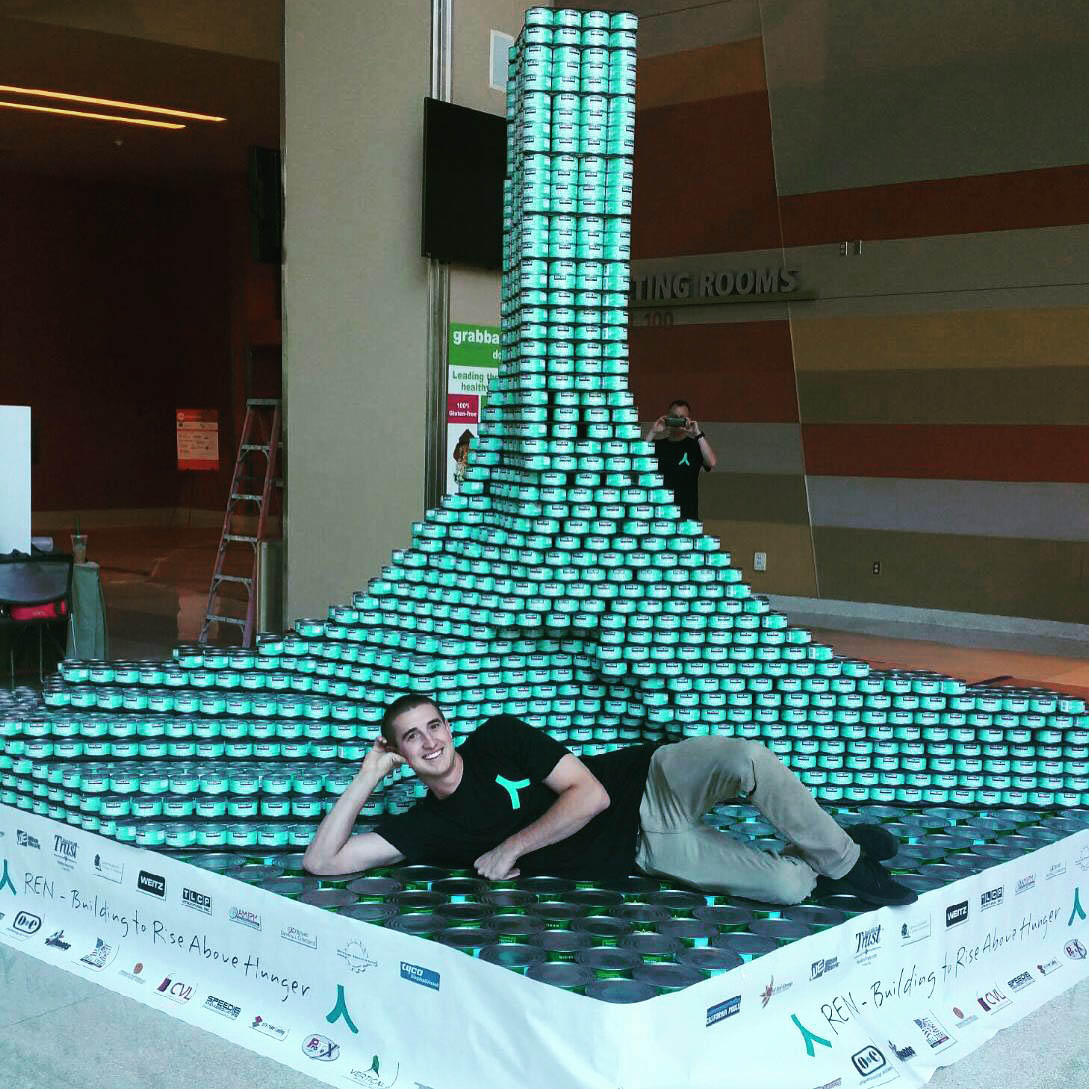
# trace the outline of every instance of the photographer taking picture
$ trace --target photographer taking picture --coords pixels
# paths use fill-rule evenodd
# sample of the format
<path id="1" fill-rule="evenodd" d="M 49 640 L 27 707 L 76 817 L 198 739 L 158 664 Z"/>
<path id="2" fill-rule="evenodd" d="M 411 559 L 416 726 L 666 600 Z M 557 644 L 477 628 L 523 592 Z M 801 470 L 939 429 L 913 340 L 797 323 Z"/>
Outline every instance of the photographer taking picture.
<path id="1" fill-rule="evenodd" d="M 691 407 L 686 400 L 674 400 L 668 407 L 667 413 L 654 421 L 644 439 L 653 442 L 659 466 L 665 485 L 673 491 L 683 519 L 698 519 L 698 481 L 701 471 L 710 471 L 715 467 L 717 460 L 709 441 L 697 422 L 691 416 Z"/>

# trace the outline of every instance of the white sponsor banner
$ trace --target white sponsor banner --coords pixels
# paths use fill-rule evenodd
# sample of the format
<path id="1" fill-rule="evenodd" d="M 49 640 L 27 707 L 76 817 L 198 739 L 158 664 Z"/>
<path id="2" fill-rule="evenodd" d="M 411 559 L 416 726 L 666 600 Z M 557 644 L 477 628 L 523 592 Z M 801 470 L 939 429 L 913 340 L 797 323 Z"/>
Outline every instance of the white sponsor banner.
<path id="1" fill-rule="evenodd" d="M 613 1006 L 551 988 L 439 945 L 304 905 L 162 856 L 0 805 L 0 941 L 334 1085 L 428 1089 L 476 1089 L 481 1085 L 517 1085 L 525 1089 L 676 1089 L 721 1089 L 724 1076 L 747 1089 L 810 1089 L 924 1085 L 939 1065 L 947 1065 L 1088 975 L 1089 831 L 924 896 L 912 908 L 874 911 L 678 993 L 631 1006 Z"/>

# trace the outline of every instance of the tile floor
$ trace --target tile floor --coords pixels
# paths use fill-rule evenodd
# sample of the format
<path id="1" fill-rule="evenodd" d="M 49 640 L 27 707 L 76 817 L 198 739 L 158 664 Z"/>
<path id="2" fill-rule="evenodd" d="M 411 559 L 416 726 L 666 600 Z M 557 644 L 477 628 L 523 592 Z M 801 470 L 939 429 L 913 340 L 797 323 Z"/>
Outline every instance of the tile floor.
<path id="1" fill-rule="evenodd" d="M 320 1083 L 187 1024 L 12 949 L 0 945 L 0 1068 L 15 1077 L 19 1089 L 195 1089 L 317 1089 Z M 88 556 L 101 564 L 112 657 L 166 656 L 175 642 L 195 639 L 201 622 L 218 535 L 215 529 L 138 529 L 96 530 Z M 972 1089 L 1001 1084 L 1026 1089 L 1075 1089 L 1089 1085 L 1089 984 L 1086 980 L 953 1066 L 939 1071 L 931 1083 L 937 1089 Z M 976 682 L 998 677 L 1089 693 L 1089 661 L 1004 650 L 969 649 L 928 642 L 823 630 L 813 633 L 842 652 L 884 665 L 940 670 Z M 78 1047 L 60 1046 L 65 1041 L 78 1041 Z"/>

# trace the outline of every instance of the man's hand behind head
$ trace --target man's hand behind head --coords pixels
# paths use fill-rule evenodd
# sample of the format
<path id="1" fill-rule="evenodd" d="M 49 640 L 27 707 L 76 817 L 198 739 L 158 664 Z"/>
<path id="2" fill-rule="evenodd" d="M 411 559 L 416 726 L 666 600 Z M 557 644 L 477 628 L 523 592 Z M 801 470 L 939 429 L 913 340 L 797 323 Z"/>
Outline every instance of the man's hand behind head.
<path id="1" fill-rule="evenodd" d="M 368 773 L 380 781 L 392 772 L 400 765 L 405 763 L 404 758 L 391 748 L 383 737 L 379 737 L 362 762 L 360 773 Z"/>

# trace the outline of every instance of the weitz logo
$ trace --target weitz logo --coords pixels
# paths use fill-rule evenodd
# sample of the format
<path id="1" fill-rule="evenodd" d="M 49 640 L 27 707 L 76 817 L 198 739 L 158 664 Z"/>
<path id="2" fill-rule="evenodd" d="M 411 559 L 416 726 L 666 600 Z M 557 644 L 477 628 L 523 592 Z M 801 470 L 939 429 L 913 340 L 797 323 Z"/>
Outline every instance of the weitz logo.
<path id="1" fill-rule="evenodd" d="M 340 1053 L 340 1046 L 329 1038 L 319 1034 L 312 1034 L 303 1039 L 302 1046 L 302 1051 L 310 1059 L 329 1062 L 336 1060 Z"/>
<path id="2" fill-rule="evenodd" d="M 996 987 L 982 995 L 977 997 L 977 1001 L 981 1008 L 988 1013 L 994 1012 L 1004 1007 L 1010 1003 L 1009 998 Z"/>
<path id="3" fill-rule="evenodd" d="M 157 989 L 159 993 L 181 1004 L 189 1002 L 193 994 L 193 986 L 168 976 L 163 979 Z"/>
<path id="4" fill-rule="evenodd" d="M 984 892 L 980 895 L 980 910 L 985 911 L 991 908 L 1001 906 L 1004 900 L 1004 885 Z"/>
<path id="5" fill-rule="evenodd" d="M 1054 959 L 1052 959 L 1047 962 L 1037 965 L 1037 969 L 1042 976 L 1048 975 L 1057 970 L 1061 967 L 1061 963 Z"/>
<path id="6" fill-rule="evenodd" d="M 968 900 L 946 907 L 946 925 L 947 929 L 966 922 L 968 917 Z"/>
<path id="7" fill-rule="evenodd" d="M 1050 880 L 1065 875 L 1067 871 L 1065 863 L 1061 862 L 1056 862 L 1050 866 L 1045 876 L 1045 880 Z"/>
<path id="8" fill-rule="evenodd" d="M 896 1058 L 902 1062 L 907 1062 L 916 1057 L 916 1051 L 909 1045 L 900 1048 L 890 1039 L 888 1043 Z"/>
<path id="9" fill-rule="evenodd" d="M 436 991 L 440 989 L 440 973 L 408 962 L 401 961 L 400 966 L 400 972 L 401 978 L 421 985 Z"/>
<path id="10" fill-rule="evenodd" d="M 723 1020 L 739 1013 L 741 1005 L 741 996 L 737 995 L 708 1008 L 706 1012 L 706 1026 L 709 1027 Z"/>
<path id="11" fill-rule="evenodd" d="M 773 976 L 761 993 L 761 1000 L 762 1008 L 767 1006 L 773 997 L 788 990 L 793 986 L 792 982 L 788 982 L 775 986 Z"/>
<path id="12" fill-rule="evenodd" d="M 166 893 L 166 882 L 164 877 L 144 870 L 139 871 L 137 887 L 140 891 L 158 898 L 164 898 Z"/>
<path id="13" fill-rule="evenodd" d="M 20 910 L 15 916 L 11 924 L 11 930 L 19 937 L 26 938 L 36 934 L 42 926 L 42 921 L 40 917 L 29 912 Z"/>
<path id="14" fill-rule="evenodd" d="M 337 950 L 338 956 L 343 959 L 351 971 L 356 974 L 363 974 L 368 967 L 376 966 L 377 962 L 368 956 L 367 948 L 361 940 L 354 940 Z"/>
<path id="15" fill-rule="evenodd" d="M 183 888 L 182 899 L 184 906 L 211 916 L 213 904 L 211 897 L 198 891 L 187 888 Z"/>
<path id="16" fill-rule="evenodd" d="M 838 957 L 825 958 L 812 962 L 810 981 L 816 980 L 837 969 L 839 965 L 839 961 Z"/>
<path id="17" fill-rule="evenodd" d="M 288 1030 L 268 1022 L 260 1015 L 256 1015 L 251 1025 L 251 1028 L 276 1040 L 281 1041 L 285 1039 L 288 1034 Z"/>
<path id="18" fill-rule="evenodd" d="M 93 862 L 95 873 L 102 878 L 118 883 L 122 882 L 124 875 L 124 864 L 115 863 L 103 858 L 101 854 L 96 853 Z"/>
<path id="19" fill-rule="evenodd" d="M 882 1069 L 887 1064 L 887 1060 L 882 1052 L 875 1045 L 871 1044 L 852 1055 L 851 1060 L 857 1072 L 863 1077 L 867 1077 Z"/>
<path id="20" fill-rule="evenodd" d="M 36 837 L 21 829 L 17 829 L 17 844 L 21 847 L 30 848 L 40 850 L 40 842 Z"/>
<path id="21" fill-rule="evenodd" d="M 1008 985 L 1015 993 L 1034 983 L 1034 979 L 1030 971 L 1026 971 L 1018 975 L 1008 981 Z"/>
<path id="22" fill-rule="evenodd" d="M 70 950 L 71 943 L 65 940 L 63 930 L 58 930 L 45 940 L 45 945 L 64 951 Z"/>
<path id="23" fill-rule="evenodd" d="M 1015 893 L 1018 896 L 1035 888 L 1035 874 L 1031 873 L 1019 879 L 1016 886 Z"/>
<path id="24" fill-rule="evenodd" d="M 246 926 L 258 931 L 262 930 L 262 919 L 260 914 L 251 910 L 232 906 L 229 911 L 229 917 L 230 921 Z"/>
<path id="25" fill-rule="evenodd" d="M 78 845 L 76 841 L 68 839 L 57 834 L 54 838 L 54 855 L 61 866 L 67 869 L 71 869 L 77 861 Z"/>
<path id="26" fill-rule="evenodd" d="M 96 971 L 100 971 L 112 963 L 117 953 L 117 948 L 100 938 L 96 938 L 96 948 L 80 958 L 80 963 Z"/>
<path id="27" fill-rule="evenodd" d="M 1078 939 L 1074 939 L 1065 944 L 1065 950 L 1067 957 L 1073 960 L 1082 960 L 1086 959 L 1087 953 L 1086 947 Z"/>
<path id="28" fill-rule="evenodd" d="M 241 1012 L 240 1007 L 210 994 L 205 1000 L 203 1007 L 219 1014 L 231 1020 L 236 1020 Z"/>
<path id="29" fill-rule="evenodd" d="M 281 938 L 316 950 L 317 946 L 317 938 L 308 932 L 292 926 L 281 929 Z"/>
<path id="30" fill-rule="evenodd" d="M 856 949 L 855 956 L 856 960 L 871 959 L 875 955 L 880 944 L 881 938 L 882 924 L 856 933 Z"/>

